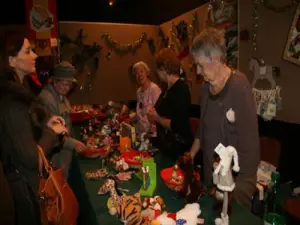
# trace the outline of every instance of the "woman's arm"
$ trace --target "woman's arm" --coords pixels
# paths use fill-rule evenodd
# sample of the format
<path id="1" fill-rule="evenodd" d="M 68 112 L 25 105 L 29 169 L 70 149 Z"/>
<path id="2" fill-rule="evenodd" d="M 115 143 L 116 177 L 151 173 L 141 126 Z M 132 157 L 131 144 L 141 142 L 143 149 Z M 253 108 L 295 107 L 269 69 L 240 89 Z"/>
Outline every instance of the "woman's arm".
<path id="1" fill-rule="evenodd" d="M 156 85 L 152 90 L 150 94 L 152 96 L 150 96 L 152 104 L 152 107 L 154 107 L 161 93 L 161 89 Z"/>
<path id="2" fill-rule="evenodd" d="M 37 149 L 37 144 L 39 144 L 43 149 L 46 155 L 50 153 L 52 149 L 58 142 L 58 137 L 55 132 L 51 129 L 47 127 L 44 128 L 42 135 L 39 141 L 37 142 L 34 137 L 33 130 L 28 110 L 25 106 L 10 106 L 10 108 L 6 114 L 4 121 L 4 128 L 7 135 L 11 140 L 14 150 L 13 155 L 19 158 L 24 167 L 31 168 L 36 168 L 37 164 L 37 156 L 38 158 Z"/>

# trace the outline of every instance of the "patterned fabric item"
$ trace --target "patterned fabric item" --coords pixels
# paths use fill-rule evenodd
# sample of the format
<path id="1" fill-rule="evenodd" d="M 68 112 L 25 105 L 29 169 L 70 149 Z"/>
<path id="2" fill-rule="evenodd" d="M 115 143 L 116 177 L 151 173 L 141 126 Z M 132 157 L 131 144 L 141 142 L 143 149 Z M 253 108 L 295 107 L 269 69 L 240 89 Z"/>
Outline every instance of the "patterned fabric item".
<path id="1" fill-rule="evenodd" d="M 142 134 L 140 133 L 152 131 L 155 137 L 156 135 L 156 129 L 155 125 L 151 125 L 148 120 L 147 115 L 148 110 L 154 107 L 155 104 L 161 92 L 160 88 L 154 83 L 151 82 L 150 86 L 146 91 L 142 92 L 140 87 L 137 91 L 137 105 L 136 110 L 138 122 L 137 121 L 136 127 L 137 133 Z"/>

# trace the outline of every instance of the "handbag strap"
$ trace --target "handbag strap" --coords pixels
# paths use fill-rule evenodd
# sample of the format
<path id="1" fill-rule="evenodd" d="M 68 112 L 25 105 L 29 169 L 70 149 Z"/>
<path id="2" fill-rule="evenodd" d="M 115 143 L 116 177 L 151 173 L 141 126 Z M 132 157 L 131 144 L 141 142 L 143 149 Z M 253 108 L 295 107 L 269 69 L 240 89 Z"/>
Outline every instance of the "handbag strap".
<path id="1" fill-rule="evenodd" d="M 38 162 L 40 176 L 41 174 L 42 176 L 43 168 L 44 167 L 47 173 L 51 176 L 51 173 L 49 173 L 53 171 L 53 169 L 52 167 L 45 156 L 43 149 L 42 150 L 41 146 L 37 145 L 38 153 L 39 157 Z M 53 179 L 55 177 L 52 177 L 52 181 L 53 184 L 60 197 L 63 199 L 63 193 L 62 193 L 56 180 L 57 179 Z M 63 214 L 65 206 L 64 201 L 61 201 L 61 206 L 60 217 Z"/>
<path id="2" fill-rule="evenodd" d="M 45 156 L 43 149 L 42 150 L 41 146 L 37 145 L 38 153 L 38 167 L 40 175 L 44 174 L 43 173 L 43 170 L 44 168 L 49 175 L 49 172 L 53 170 L 52 166 L 50 164 Z"/>

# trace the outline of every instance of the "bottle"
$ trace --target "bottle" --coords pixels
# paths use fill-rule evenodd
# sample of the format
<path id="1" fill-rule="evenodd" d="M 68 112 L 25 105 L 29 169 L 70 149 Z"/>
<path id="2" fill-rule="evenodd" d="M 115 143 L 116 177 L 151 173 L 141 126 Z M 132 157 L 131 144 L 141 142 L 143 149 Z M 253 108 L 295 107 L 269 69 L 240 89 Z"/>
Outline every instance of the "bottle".
<path id="1" fill-rule="evenodd" d="M 286 222 L 282 205 L 282 203 L 279 198 L 279 190 L 280 186 L 279 184 L 280 174 L 277 172 L 272 172 L 271 179 L 269 186 L 265 203 L 264 224 L 265 225 L 286 225 Z"/>

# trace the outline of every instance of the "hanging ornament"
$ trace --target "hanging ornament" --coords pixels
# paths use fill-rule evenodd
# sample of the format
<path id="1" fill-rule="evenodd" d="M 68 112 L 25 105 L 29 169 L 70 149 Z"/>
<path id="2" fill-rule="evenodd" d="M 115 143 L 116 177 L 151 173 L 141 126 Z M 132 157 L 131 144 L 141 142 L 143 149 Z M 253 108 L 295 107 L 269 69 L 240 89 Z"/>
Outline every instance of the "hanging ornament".
<path id="1" fill-rule="evenodd" d="M 253 51 L 257 51 L 257 38 L 258 22 L 259 17 L 258 14 L 259 0 L 253 0 L 252 17 L 252 45 Z"/>
<path id="2" fill-rule="evenodd" d="M 154 55 L 156 51 L 155 42 L 154 44 L 154 40 L 155 39 L 151 38 L 147 40 L 148 46 L 150 51 L 152 55 Z"/>
<path id="3" fill-rule="evenodd" d="M 159 39 L 158 43 L 159 49 L 166 48 L 170 47 L 169 46 L 169 37 L 165 35 L 161 28 L 159 28 Z"/>
<path id="4" fill-rule="evenodd" d="M 64 34 L 60 36 L 60 38 L 61 48 L 65 47 L 69 45 L 76 46 L 74 47 L 76 48 L 71 50 L 75 53 L 72 55 L 72 63 L 80 73 L 83 72 L 85 66 L 88 61 L 93 60 L 94 62 L 98 60 L 95 59 L 98 58 L 101 51 L 103 47 L 98 44 L 95 41 L 92 45 L 86 44 L 85 44 L 83 40 L 88 36 L 83 34 L 84 33 L 83 29 L 80 29 L 74 41 L 71 38 Z M 95 68 L 93 69 L 97 70 L 98 66 L 98 63 L 94 63 Z"/>
<path id="5" fill-rule="evenodd" d="M 111 52 L 107 52 L 106 56 L 106 60 L 109 61 L 110 61 L 112 57 L 112 53 Z"/>

